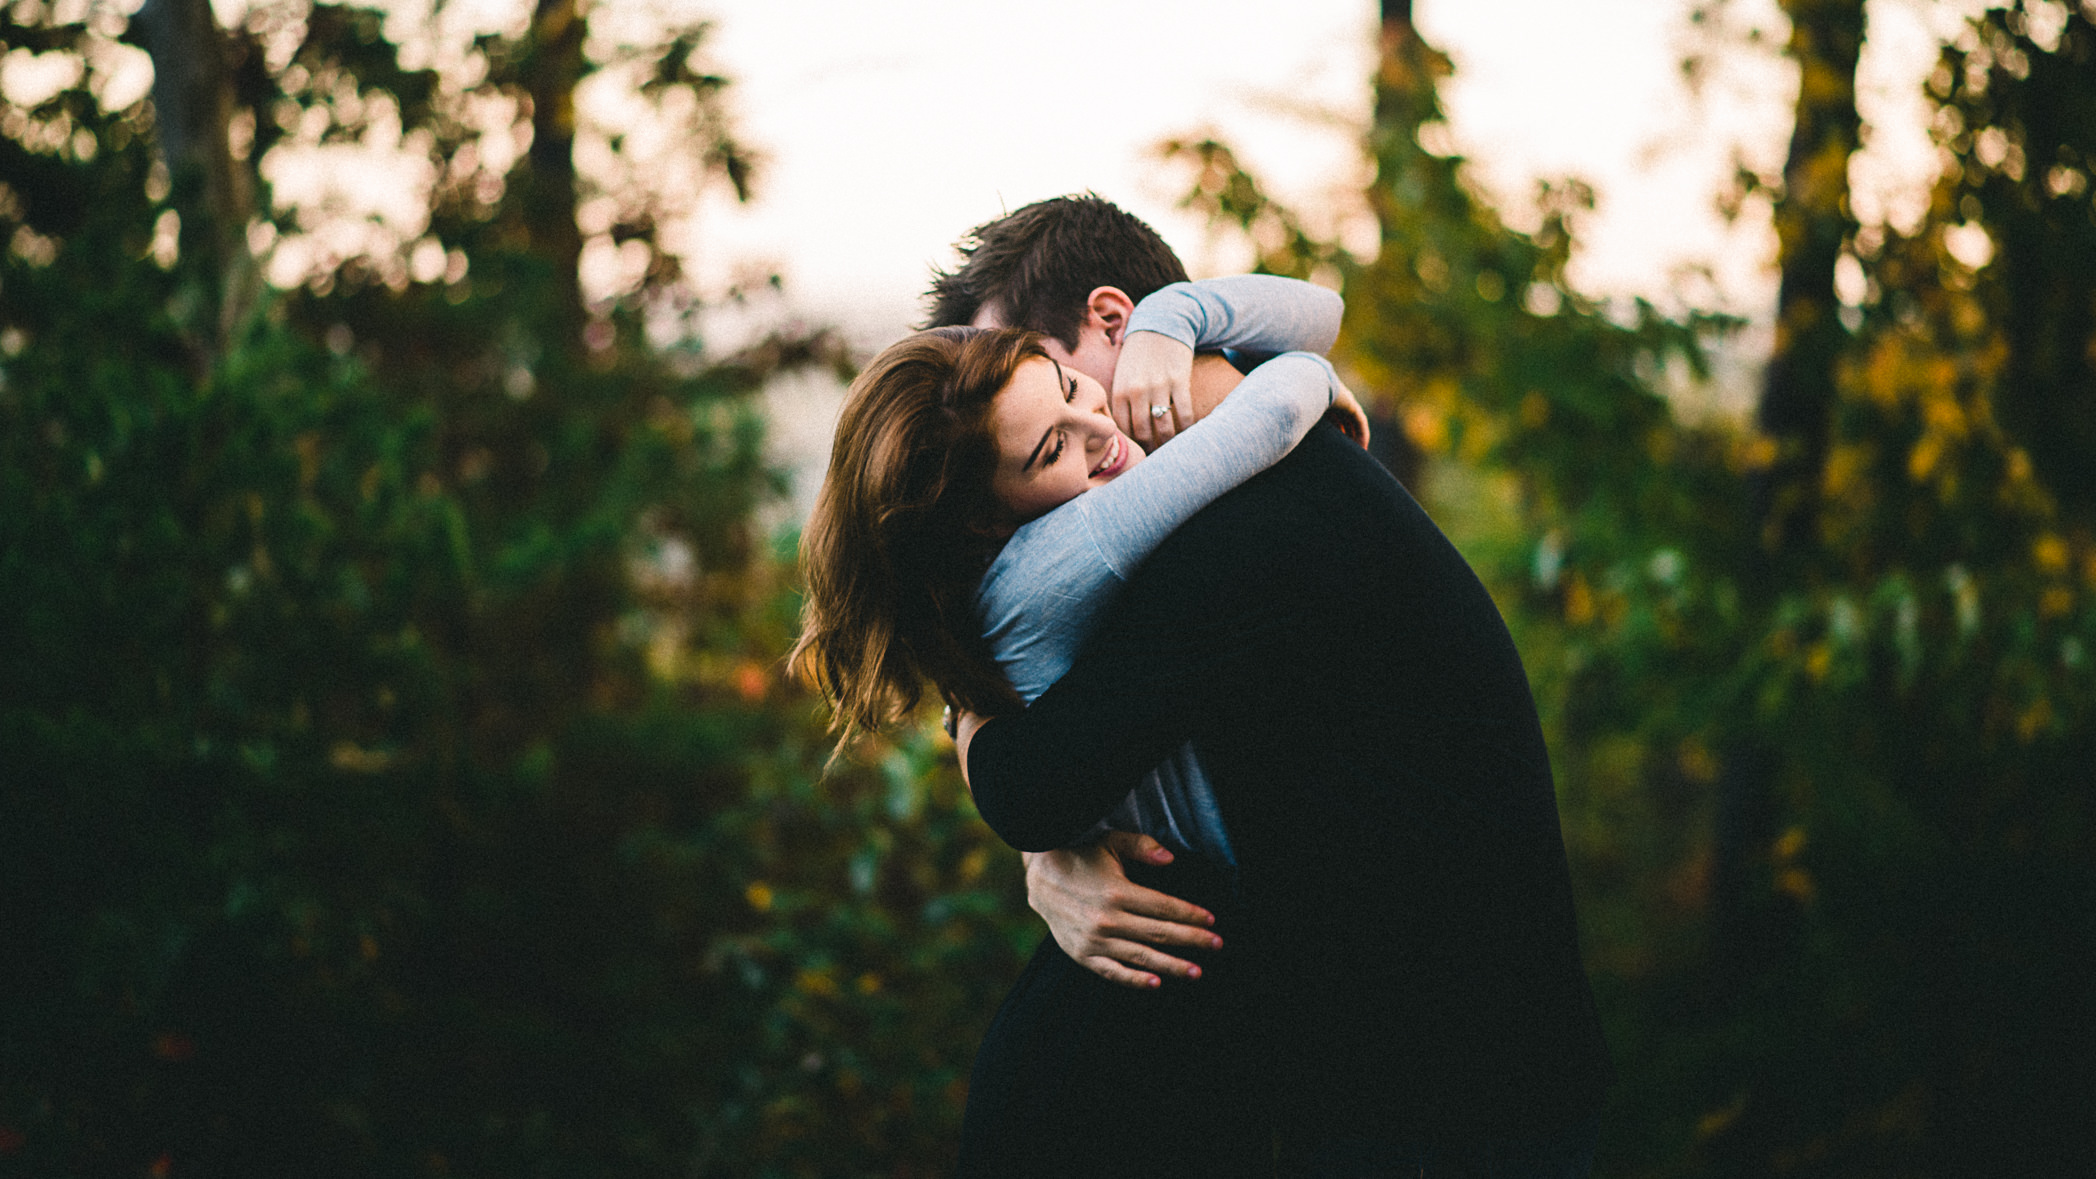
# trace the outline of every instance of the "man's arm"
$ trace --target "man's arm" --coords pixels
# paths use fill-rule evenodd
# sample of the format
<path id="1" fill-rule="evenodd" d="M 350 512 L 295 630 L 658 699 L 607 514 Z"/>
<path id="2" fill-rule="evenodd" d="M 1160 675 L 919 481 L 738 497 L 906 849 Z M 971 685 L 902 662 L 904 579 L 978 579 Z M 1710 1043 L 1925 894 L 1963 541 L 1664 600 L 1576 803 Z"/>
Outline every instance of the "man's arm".
<path id="1" fill-rule="evenodd" d="M 1142 773 L 1195 733 L 1255 706 L 1252 699 L 1282 688 L 1275 676 L 1294 669 L 1289 643 L 1332 604 L 1317 575 L 1326 551 L 1352 543 L 1334 534 L 1321 501 L 1323 489 L 1305 483 L 1300 454 L 1200 511 L 1165 542 L 1134 575 L 1068 673 L 1023 713 L 985 723 L 962 750 L 979 811 L 1003 839 L 1022 850 L 1061 847 L 1083 836 Z M 1299 472 L 1277 483 L 1274 478 L 1293 466 Z"/>
<path id="2" fill-rule="evenodd" d="M 1040 915 L 1067 956 L 1108 981 L 1140 990 L 1159 987 L 1163 973 L 1194 980 L 1202 975 L 1198 965 L 1164 952 L 1163 947 L 1220 950 L 1223 940 L 1212 932 L 1214 914 L 1196 905 L 1129 880 L 1124 865 L 1135 861 L 1163 867 L 1175 856 L 1150 836 L 1110 830 L 1100 839 L 1054 850 L 1022 852 L 1029 905 Z M 966 752 L 984 718 L 965 710 L 951 718 L 949 732 L 954 738 L 964 783 L 968 782 Z"/>

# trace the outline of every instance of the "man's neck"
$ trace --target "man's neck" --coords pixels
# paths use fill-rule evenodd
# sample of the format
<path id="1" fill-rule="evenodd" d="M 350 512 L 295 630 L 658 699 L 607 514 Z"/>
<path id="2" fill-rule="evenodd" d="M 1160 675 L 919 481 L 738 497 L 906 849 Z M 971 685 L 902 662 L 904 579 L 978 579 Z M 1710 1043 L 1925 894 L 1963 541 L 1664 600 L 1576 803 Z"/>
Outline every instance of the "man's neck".
<path id="1" fill-rule="evenodd" d="M 1222 354 L 1204 353 L 1195 357 L 1190 384 L 1195 420 L 1200 420 L 1221 403 L 1244 377 Z"/>

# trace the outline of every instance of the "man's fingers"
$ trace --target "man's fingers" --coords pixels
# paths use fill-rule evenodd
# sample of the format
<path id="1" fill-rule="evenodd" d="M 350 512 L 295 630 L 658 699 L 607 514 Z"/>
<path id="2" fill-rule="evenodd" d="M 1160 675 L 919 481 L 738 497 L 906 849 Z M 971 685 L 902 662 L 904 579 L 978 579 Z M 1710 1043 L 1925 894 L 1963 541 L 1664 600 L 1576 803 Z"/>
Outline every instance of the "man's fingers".
<path id="1" fill-rule="evenodd" d="M 1143 918 L 1205 930 L 1214 924 L 1214 916 L 1207 910 L 1166 893 L 1131 883 L 1117 889 L 1107 899 L 1108 906 Z"/>
<path id="2" fill-rule="evenodd" d="M 1131 861 L 1158 865 L 1169 864 L 1174 858 L 1174 854 L 1151 836 L 1116 830 L 1109 830 L 1102 841 L 1114 855 L 1125 863 Z"/>
<path id="3" fill-rule="evenodd" d="M 1132 942 L 1107 942 L 1101 946 L 1098 953 L 1088 956 L 1088 960 L 1111 961 L 1130 971 L 1192 980 L 1202 978 L 1203 972 L 1199 965 L 1163 952 L 1152 947 Z"/>
<path id="4" fill-rule="evenodd" d="M 1169 946 L 1208 950 L 1221 949 L 1222 939 L 1205 926 L 1151 919 L 1130 914 L 1113 921 L 1102 930 L 1105 935 L 1095 940 L 1102 942 L 1123 941 L 1148 947 Z"/>
<path id="5" fill-rule="evenodd" d="M 1156 989 L 1162 982 L 1156 975 L 1132 970 L 1109 958 L 1097 956 L 1079 959 L 1080 964 L 1111 983 L 1140 990 Z"/>

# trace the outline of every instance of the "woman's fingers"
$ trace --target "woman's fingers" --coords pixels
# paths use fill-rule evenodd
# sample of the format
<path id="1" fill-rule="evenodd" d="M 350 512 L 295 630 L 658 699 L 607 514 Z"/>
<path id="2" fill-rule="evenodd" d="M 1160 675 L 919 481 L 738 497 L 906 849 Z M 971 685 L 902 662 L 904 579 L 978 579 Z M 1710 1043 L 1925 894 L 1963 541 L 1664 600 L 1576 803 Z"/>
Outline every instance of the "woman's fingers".
<path id="1" fill-rule="evenodd" d="M 1334 402 L 1326 415 L 1350 438 L 1365 449 L 1370 445 L 1370 424 L 1365 410 L 1350 390 L 1343 384 L 1336 384 Z"/>
<path id="2" fill-rule="evenodd" d="M 1166 417 L 1174 422 L 1174 435 L 1191 426 L 1195 420 L 1189 371 L 1189 379 L 1176 383 L 1172 391 L 1171 404 L 1172 412 Z"/>
<path id="3" fill-rule="evenodd" d="M 1193 421 L 1190 384 L 1193 348 L 1159 333 L 1139 330 L 1125 336 L 1117 360 L 1109 402 L 1113 416 L 1123 432 L 1149 450 L 1174 436 L 1181 424 Z"/>
<path id="4" fill-rule="evenodd" d="M 1146 387 L 1133 392 L 1131 396 L 1132 427 L 1128 432 L 1130 437 L 1142 445 L 1146 452 L 1154 450 L 1159 441 L 1156 435 L 1156 418 L 1151 411 L 1157 392 Z"/>
<path id="5" fill-rule="evenodd" d="M 1192 404 L 1189 372 L 1189 378 L 1172 380 L 1153 387 L 1146 395 L 1150 407 L 1144 412 L 1147 420 L 1147 436 L 1136 436 L 1148 452 L 1167 442 L 1192 420 Z"/>
<path id="6" fill-rule="evenodd" d="M 1137 415 L 1135 391 L 1130 388 L 1132 381 L 1117 382 L 1116 387 L 1107 395 L 1110 413 L 1121 432 L 1131 437 L 1136 437 L 1135 424 Z"/>

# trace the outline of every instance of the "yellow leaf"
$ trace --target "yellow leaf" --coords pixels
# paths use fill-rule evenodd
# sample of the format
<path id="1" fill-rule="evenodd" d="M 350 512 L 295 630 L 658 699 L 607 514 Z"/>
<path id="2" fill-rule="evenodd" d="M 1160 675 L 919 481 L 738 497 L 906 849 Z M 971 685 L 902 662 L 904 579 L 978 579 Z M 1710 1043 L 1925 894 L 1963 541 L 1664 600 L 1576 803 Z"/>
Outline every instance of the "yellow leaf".
<path id="1" fill-rule="evenodd" d="M 1683 742 L 1678 754 L 1678 763 L 1684 776 L 1700 784 L 1707 784 L 1715 780 L 1719 772 L 1719 762 L 1710 749 L 1699 740 L 1692 738 Z"/>
<path id="2" fill-rule="evenodd" d="M 1595 612 L 1594 598 L 1583 576 L 1575 572 L 1567 579 L 1564 597 L 1564 612 L 1566 620 L 1573 625 L 1584 625 L 1593 619 Z"/>
<path id="3" fill-rule="evenodd" d="M 1807 654 L 1806 661 L 1806 672 L 1813 681 L 1822 681 L 1830 671 L 1832 654 L 1829 645 L 1823 641 L 1812 645 Z"/>
<path id="4" fill-rule="evenodd" d="M 1783 833 L 1775 842 L 1772 849 L 1775 857 L 1780 861 L 1787 861 L 1793 859 L 1802 852 L 1807 842 L 1807 833 L 1803 828 L 1794 826 Z"/>
<path id="5" fill-rule="evenodd" d="M 2040 697 L 2019 715 L 2016 725 L 2019 738 L 2026 743 L 2031 742 L 2042 732 L 2050 727 L 2055 717 L 2053 708 L 2048 698 Z"/>
<path id="6" fill-rule="evenodd" d="M 750 906 L 758 912 L 768 912 L 772 907 L 775 899 L 773 890 L 764 882 L 752 882 L 745 890 L 745 897 Z"/>
<path id="7" fill-rule="evenodd" d="M 1410 440 L 1423 451 L 1430 454 L 1439 453 L 1447 447 L 1448 433 L 1445 419 L 1441 413 L 1431 407 L 1415 403 L 1404 410 L 1404 429 Z"/>
<path id="8" fill-rule="evenodd" d="M 2033 560 L 2041 571 L 2050 574 L 2060 574 L 2066 572 L 2069 564 L 2070 553 L 2066 542 L 2056 535 L 2046 534 L 2032 544 Z"/>

